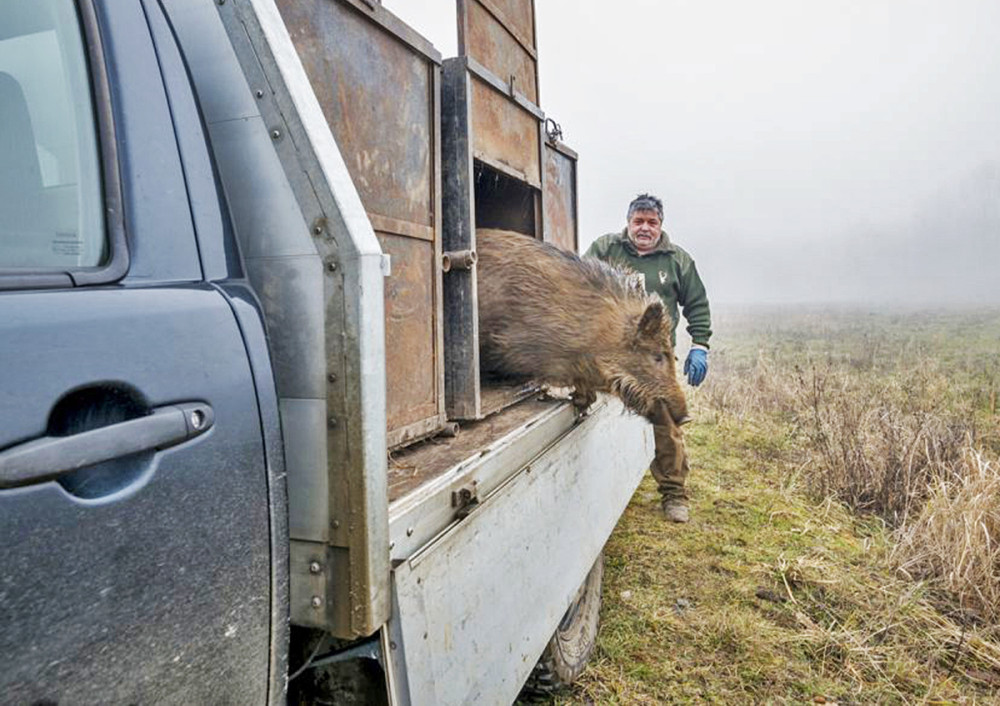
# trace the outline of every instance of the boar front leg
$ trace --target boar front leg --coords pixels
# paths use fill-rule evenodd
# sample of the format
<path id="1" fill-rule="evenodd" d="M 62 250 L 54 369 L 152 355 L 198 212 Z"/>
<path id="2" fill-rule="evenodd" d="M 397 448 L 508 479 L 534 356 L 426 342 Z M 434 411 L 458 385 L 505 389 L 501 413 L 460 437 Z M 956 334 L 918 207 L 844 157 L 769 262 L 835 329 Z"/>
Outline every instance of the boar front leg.
<path id="1" fill-rule="evenodd" d="M 571 396 L 571 400 L 580 414 L 585 414 L 589 407 L 596 401 L 597 397 L 596 392 L 591 388 L 581 385 L 576 385 Z"/>

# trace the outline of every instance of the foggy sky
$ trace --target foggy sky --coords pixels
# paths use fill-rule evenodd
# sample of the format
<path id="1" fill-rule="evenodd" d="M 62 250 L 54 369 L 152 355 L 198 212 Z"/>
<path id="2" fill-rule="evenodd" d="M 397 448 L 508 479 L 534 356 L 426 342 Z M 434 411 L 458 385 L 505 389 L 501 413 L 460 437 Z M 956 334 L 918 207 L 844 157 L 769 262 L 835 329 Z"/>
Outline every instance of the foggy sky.
<path id="1" fill-rule="evenodd" d="M 623 227 L 627 203 L 638 191 L 654 191 L 666 202 L 665 225 L 672 238 L 694 256 L 714 302 L 839 302 L 941 304 L 1000 301 L 1000 7 L 998 0 L 761 0 L 617 0 L 537 0 L 541 107 L 563 126 L 566 142 L 580 153 L 581 250 L 600 234 Z M 384 0 L 384 4 L 430 39 L 446 57 L 456 53 L 454 0 Z"/>

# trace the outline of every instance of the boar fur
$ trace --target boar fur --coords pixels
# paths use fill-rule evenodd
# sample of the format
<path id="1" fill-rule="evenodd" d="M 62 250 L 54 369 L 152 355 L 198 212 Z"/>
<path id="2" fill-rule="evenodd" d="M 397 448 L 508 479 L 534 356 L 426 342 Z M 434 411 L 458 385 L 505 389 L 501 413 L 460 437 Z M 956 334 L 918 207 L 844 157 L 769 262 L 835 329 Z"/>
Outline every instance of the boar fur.
<path id="1" fill-rule="evenodd" d="M 550 385 L 574 387 L 573 401 L 584 409 L 595 400 L 597 391 L 616 394 L 627 408 L 656 422 L 666 423 L 665 414 L 678 424 L 687 420 L 685 397 L 677 380 L 669 317 L 660 299 L 628 281 L 628 273 L 591 258 L 585 259 L 518 233 L 482 228 L 477 231 L 480 344 L 481 366 L 485 372 L 498 376 L 533 379 Z"/>

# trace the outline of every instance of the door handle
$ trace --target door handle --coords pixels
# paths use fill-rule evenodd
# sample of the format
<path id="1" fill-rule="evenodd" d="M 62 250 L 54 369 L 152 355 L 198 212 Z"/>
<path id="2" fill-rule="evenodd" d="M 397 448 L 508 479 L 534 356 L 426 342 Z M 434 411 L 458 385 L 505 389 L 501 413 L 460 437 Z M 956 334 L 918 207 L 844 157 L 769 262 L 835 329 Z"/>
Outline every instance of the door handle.
<path id="1" fill-rule="evenodd" d="M 214 424 L 214 414 L 210 404 L 194 402 L 158 407 L 146 416 L 67 436 L 46 436 L 16 445 L 0 451 L 0 490 L 48 481 L 81 468 L 136 453 L 173 446 L 200 435 Z"/>

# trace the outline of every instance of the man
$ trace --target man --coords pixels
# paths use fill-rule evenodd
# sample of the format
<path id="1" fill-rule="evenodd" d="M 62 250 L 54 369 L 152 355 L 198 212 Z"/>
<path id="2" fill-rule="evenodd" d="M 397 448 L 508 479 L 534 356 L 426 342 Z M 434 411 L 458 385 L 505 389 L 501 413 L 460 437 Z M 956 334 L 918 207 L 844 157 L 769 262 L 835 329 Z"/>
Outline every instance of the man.
<path id="1" fill-rule="evenodd" d="M 659 295 L 670 314 L 672 325 L 672 339 L 675 346 L 678 317 L 678 305 L 682 307 L 692 345 L 683 368 L 689 384 L 696 387 L 704 380 L 708 369 L 708 346 L 711 333 L 710 309 L 705 289 L 690 255 L 671 241 L 662 229 L 663 205 L 661 199 L 649 194 L 641 194 L 629 204 L 626 227 L 621 232 L 604 235 L 592 244 L 585 255 L 627 266 L 644 277 L 646 291 Z M 661 493 L 663 511 L 668 520 L 683 523 L 689 520 L 688 499 L 685 487 L 689 469 L 680 428 L 671 424 L 667 426 L 654 425 L 655 456 L 650 469 Z"/>

